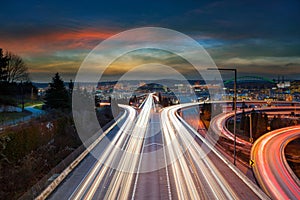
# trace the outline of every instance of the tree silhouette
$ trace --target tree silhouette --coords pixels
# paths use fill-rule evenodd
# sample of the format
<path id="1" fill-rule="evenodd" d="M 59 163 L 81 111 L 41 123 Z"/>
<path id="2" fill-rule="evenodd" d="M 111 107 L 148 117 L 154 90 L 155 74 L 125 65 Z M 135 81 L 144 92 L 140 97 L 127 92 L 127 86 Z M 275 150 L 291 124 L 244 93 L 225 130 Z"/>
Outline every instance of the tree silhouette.
<path id="1" fill-rule="evenodd" d="M 5 57 L 7 59 L 6 74 L 6 81 L 10 83 L 17 81 L 28 81 L 29 79 L 28 72 L 28 68 L 25 63 L 21 57 L 11 52 L 6 52 Z"/>
<path id="2" fill-rule="evenodd" d="M 68 88 L 69 86 L 69 91 L 71 95 L 72 93 L 74 88 L 74 84 L 72 80 L 73 79 L 71 79 L 68 85 L 69 85 Z"/>
<path id="3" fill-rule="evenodd" d="M 70 108 L 70 97 L 68 92 L 64 85 L 64 83 L 59 74 L 60 73 L 56 73 L 54 77 L 53 76 L 52 81 L 53 82 L 49 83 L 49 88 L 46 92 L 45 100 L 46 102 L 45 103 L 47 107 L 57 109 L 63 109 Z"/>
<path id="4" fill-rule="evenodd" d="M 7 71 L 6 69 L 7 65 L 7 61 L 8 61 L 6 57 L 4 56 L 3 51 L 0 47 L 0 81 L 5 81 L 7 78 Z"/>

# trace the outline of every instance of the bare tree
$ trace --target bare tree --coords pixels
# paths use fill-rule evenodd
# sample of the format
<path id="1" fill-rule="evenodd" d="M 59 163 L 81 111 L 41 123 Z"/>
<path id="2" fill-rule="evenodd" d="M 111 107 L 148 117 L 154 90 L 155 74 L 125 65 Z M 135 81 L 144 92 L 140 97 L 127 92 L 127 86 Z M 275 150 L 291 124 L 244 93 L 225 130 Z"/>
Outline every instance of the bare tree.
<path id="1" fill-rule="evenodd" d="M 0 47 L 0 81 L 5 81 L 7 78 L 6 73 L 7 75 L 6 71 L 7 63 L 7 58 L 3 55 L 3 51 Z"/>
<path id="2" fill-rule="evenodd" d="M 6 52 L 6 57 L 8 61 L 6 71 L 7 69 L 7 82 L 11 82 L 10 83 L 17 81 L 25 81 L 29 80 L 28 68 L 25 63 L 21 57 L 11 52 Z"/>

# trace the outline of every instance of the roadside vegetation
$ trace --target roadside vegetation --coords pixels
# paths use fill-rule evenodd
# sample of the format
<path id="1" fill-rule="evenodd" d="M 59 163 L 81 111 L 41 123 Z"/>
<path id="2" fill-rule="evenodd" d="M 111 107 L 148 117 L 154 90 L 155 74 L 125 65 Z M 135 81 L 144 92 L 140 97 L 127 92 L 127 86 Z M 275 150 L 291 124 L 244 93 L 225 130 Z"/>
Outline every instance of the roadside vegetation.
<path id="1" fill-rule="evenodd" d="M 19 197 L 62 160 L 71 152 L 81 144 L 81 142 L 77 135 L 75 128 L 70 116 L 59 113 L 52 113 L 37 119 L 33 120 L 24 125 L 6 129 L 0 134 L 0 184 L 1 190 L 0 195 L 0 199 L 15 199 Z"/>
<path id="2" fill-rule="evenodd" d="M 0 112 L 6 112 L 6 107 L 20 107 L 24 112 L 23 108 L 28 105 L 32 105 L 30 104 L 42 101 L 37 98 L 37 89 L 32 83 L 29 78 L 28 68 L 26 64 L 21 57 L 9 51 L 4 52 L 0 47 Z"/>
<path id="3" fill-rule="evenodd" d="M 31 112 L 27 111 L 23 111 L 25 112 L 0 112 L 0 125 L 4 123 L 6 121 L 11 121 L 15 120 L 31 115 Z"/>
<path id="4" fill-rule="evenodd" d="M 41 110 L 43 109 L 43 104 L 39 104 L 33 107 L 33 108 Z"/>
<path id="5" fill-rule="evenodd" d="M 24 102 L 24 107 L 33 106 L 38 104 L 41 105 L 45 103 L 41 100 L 35 100 L 29 99 L 25 99 Z M 17 106 L 21 108 L 22 106 L 22 105 L 20 102 Z"/>
<path id="6" fill-rule="evenodd" d="M 49 88 L 46 92 L 45 100 L 45 106 L 46 114 L 40 116 L 31 120 L 24 124 L 0 130 L 0 199 L 18 199 L 33 186 L 51 172 L 62 160 L 67 167 L 69 161 L 63 160 L 77 149 L 81 149 L 82 142 L 77 133 L 74 123 L 71 108 L 71 97 L 73 86 L 71 83 L 67 89 L 63 81 L 58 73 L 53 78 Z M 96 109 L 96 114 L 99 122 L 102 127 L 113 119 L 112 110 L 108 106 L 101 109 Z M 87 94 L 82 91 L 82 101 L 84 102 Z M 24 116 L 25 111 L 18 114 Z M 31 104 L 40 103 L 39 101 L 36 101 Z M 38 105 L 37 108 L 42 108 L 42 105 Z"/>

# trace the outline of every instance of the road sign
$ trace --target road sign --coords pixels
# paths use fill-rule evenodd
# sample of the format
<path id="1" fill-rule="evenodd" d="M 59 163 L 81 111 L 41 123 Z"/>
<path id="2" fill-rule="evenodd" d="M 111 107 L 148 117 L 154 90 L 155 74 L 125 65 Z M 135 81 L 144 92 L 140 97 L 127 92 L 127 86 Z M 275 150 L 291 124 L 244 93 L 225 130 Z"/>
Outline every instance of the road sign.
<path id="1" fill-rule="evenodd" d="M 250 160 L 249 163 L 252 168 L 254 165 L 254 161 L 252 160 Z"/>

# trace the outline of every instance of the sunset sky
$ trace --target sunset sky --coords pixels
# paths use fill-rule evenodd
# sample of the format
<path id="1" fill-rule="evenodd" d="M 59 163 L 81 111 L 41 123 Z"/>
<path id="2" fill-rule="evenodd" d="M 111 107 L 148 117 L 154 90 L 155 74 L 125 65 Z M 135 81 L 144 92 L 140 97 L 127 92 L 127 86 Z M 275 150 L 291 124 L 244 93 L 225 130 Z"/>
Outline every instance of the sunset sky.
<path id="1" fill-rule="evenodd" d="M 0 31 L 0 48 L 11 51 L 23 57 L 29 68 L 32 81 L 49 82 L 55 72 L 60 72 L 66 80 L 74 77 L 85 56 L 100 42 L 119 32 L 134 28 L 149 26 L 169 28 L 184 33 L 199 42 L 209 53 L 218 67 L 236 67 L 240 75 L 259 75 L 277 79 L 278 75 L 293 79 L 300 79 L 300 1 L 207 1 L 193 0 L 145 1 L 72 1 L 68 2 L 55 0 L 51 1 L 13 1 L 3 0 L 0 9 L 1 24 Z M 134 61 L 143 63 L 143 57 L 139 57 L 140 61 Z M 122 64 L 118 64 L 121 72 Z"/>

